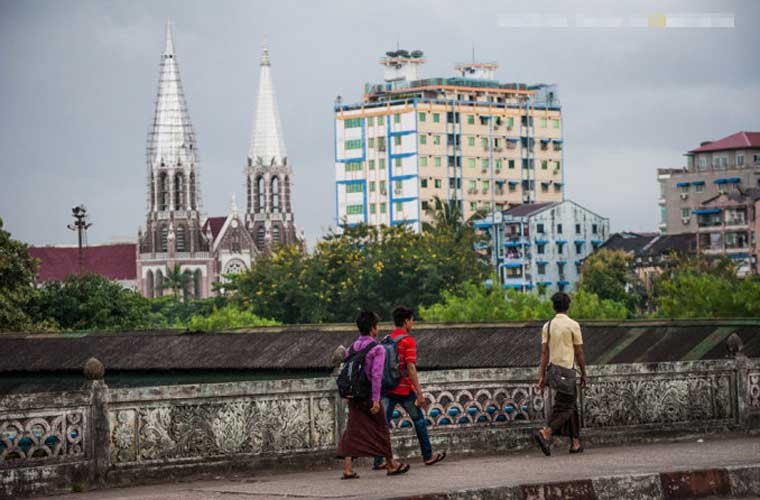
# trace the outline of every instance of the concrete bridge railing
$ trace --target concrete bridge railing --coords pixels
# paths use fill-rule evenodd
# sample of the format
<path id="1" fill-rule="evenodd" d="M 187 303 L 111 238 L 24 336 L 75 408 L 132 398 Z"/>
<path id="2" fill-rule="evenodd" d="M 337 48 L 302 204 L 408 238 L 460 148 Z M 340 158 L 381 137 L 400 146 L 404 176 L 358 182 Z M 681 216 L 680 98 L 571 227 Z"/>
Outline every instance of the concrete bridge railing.
<path id="1" fill-rule="evenodd" d="M 90 381 L 84 390 L 61 393 L 17 394 L 0 397 L 0 497 L 24 495 L 164 479 L 171 476 L 238 467 L 265 467 L 286 464 L 313 464 L 332 460 L 345 422 L 345 408 L 332 378 L 318 378 L 110 389 L 100 380 Z M 611 443 L 700 432 L 741 431 L 760 427 L 760 359 L 740 358 L 706 361 L 590 366 L 590 384 L 581 396 L 581 417 L 584 437 L 593 441 Z M 544 421 L 550 404 L 535 388 L 536 368 L 431 371 L 420 375 L 429 405 L 428 418 L 434 447 L 460 453 L 489 453 L 521 448 L 530 445 L 529 432 Z M 407 416 L 398 412 L 392 424 L 396 451 L 403 456 L 416 453 L 417 444 Z"/>

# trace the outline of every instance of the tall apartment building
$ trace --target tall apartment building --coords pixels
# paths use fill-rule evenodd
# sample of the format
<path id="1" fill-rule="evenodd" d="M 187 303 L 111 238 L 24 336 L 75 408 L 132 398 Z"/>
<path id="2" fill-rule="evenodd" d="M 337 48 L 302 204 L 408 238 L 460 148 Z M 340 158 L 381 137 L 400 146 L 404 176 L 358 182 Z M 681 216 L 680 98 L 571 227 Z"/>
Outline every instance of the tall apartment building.
<path id="1" fill-rule="evenodd" d="M 383 84 L 366 84 L 362 102 L 345 106 L 338 97 L 335 107 L 336 218 L 338 226 L 362 223 L 373 225 L 408 225 L 419 231 L 435 196 L 458 205 L 467 219 L 480 210 L 500 211 L 524 203 L 563 201 L 564 192 L 563 140 L 561 110 L 556 86 L 542 84 L 502 83 L 494 79 L 495 63 L 473 63 L 456 65 L 457 77 L 420 79 L 417 72 L 425 61 L 421 51 L 396 50 L 379 60 L 385 71 Z"/>
<path id="2" fill-rule="evenodd" d="M 687 163 L 686 167 L 678 169 L 659 169 L 660 196 L 659 203 L 661 212 L 660 231 L 665 234 L 692 233 L 697 232 L 698 226 L 694 211 L 700 208 L 702 203 L 720 194 L 743 191 L 747 189 L 760 187 L 760 132 L 739 132 L 719 140 L 702 142 L 699 147 L 686 153 Z"/>
<path id="3" fill-rule="evenodd" d="M 495 260 L 504 287 L 525 291 L 537 289 L 549 292 L 574 290 L 580 275 L 582 261 L 605 242 L 609 236 L 609 219 L 601 216 L 570 200 L 559 202 L 546 202 L 516 206 L 497 215 L 495 246 L 500 252 Z M 493 226 L 490 218 L 476 222 L 475 226 L 491 233 Z"/>

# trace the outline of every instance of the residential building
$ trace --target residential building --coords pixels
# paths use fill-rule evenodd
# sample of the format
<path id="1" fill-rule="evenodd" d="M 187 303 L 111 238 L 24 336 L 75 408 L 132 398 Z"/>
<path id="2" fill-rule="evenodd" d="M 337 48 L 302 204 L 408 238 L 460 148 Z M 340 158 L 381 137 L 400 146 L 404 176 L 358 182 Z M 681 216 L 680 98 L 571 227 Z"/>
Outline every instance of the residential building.
<path id="1" fill-rule="evenodd" d="M 499 211 L 524 203 L 561 202 L 564 195 L 563 133 L 560 102 L 556 86 L 543 84 L 503 83 L 494 79 L 495 63 L 473 63 L 456 65 L 458 76 L 449 78 L 421 78 L 418 73 L 425 60 L 421 51 L 396 50 L 388 53 L 379 61 L 386 71 L 381 84 L 366 84 L 363 101 L 345 106 L 338 97 L 335 107 L 336 220 L 338 225 L 364 223 L 372 225 L 408 225 L 418 231 L 436 197 L 459 206 L 466 219 L 481 210 Z"/>
<path id="2" fill-rule="evenodd" d="M 739 189 L 717 195 L 703 202 L 692 212 L 696 219 L 698 236 L 696 240 L 696 248 L 699 255 L 710 256 L 725 255 L 736 263 L 738 276 L 760 272 L 757 259 L 760 254 L 760 243 L 757 238 L 760 233 L 760 189 L 751 188 L 745 190 Z"/>
<path id="3" fill-rule="evenodd" d="M 698 232 L 697 218 L 692 213 L 706 200 L 711 199 L 720 194 L 760 187 L 760 132 L 738 132 L 719 140 L 702 142 L 700 146 L 686 153 L 687 165 L 679 169 L 659 169 L 660 197 L 659 203 L 661 212 L 660 232 L 668 234 Z"/>
<path id="4" fill-rule="evenodd" d="M 697 235 L 693 233 L 683 233 L 671 235 L 667 235 L 652 233 L 641 233 L 624 232 L 613 234 L 598 250 L 623 251 L 632 257 L 632 268 L 648 295 L 652 293 L 654 280 L 672 261 L 673 257 L 682 257 L 695 256 L 697 252 Z"/>
<path id="5" fill-rule="evenodd" d="M 591 253 L 603 244 L 609 235 L 609 219 L 601 216 L 570 200 L 519 205 L 504 211 L 496 219 L 496 247 L 502 251 L 494 264 L 498 267 L 503 286 L 523 291 L 536 289 L 542 292 L 569 291 L 574 290 L 580 275 L 582 261 Z M 490 218 L 476 222 L 476 227 L 491 232 L 492 222 Z"/>

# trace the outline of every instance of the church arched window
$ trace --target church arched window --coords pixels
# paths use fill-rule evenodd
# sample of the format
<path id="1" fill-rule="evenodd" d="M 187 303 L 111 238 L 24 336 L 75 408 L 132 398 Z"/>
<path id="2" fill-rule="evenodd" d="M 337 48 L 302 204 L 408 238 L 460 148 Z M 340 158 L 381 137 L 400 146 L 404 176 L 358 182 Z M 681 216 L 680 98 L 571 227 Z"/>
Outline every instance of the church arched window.
<path id="1" fill-rule="evenodd" d="M 178 225 L 176 232 L 176 250 L 179 252 L 183 252 L 187 250 L 187 234 L 186 229 L 184 225 Z"/>
<path id="2" fill-rule="evenodd" d="M 275 224 L 272 228 L 272 243 L 275 244 L 280 244 L 281 242 L 281 235 L 280 226 Z"/>
<path id="3" fill-rule="evenodd" d="M 185 208 L 185 186 L 184 175 L 181 173 L 176 173 L 174 180 L 174 196 L 175 210 L 181 210 Z"/>
<path id="4" fill-rule="evenodd" d="M 191 171 L 189 178 L 190 186 L 190 207 L 192 210 L 196 210 L 196 186 L 195 173 Z"/>
<path id="5" fill-rule="evenodd" d="M 265 245 L 265 228 L 262 226 L 260 226 L 257 231 L 256 234 L 256 244 L 259 249 L 263 249 Z"/>
<path id="6" fill-rule="evenodd" d="M 155 177 L 153 173 L 151 173 L 150 180 L 150 191 L 149 210 L 153 211 L 154 210 L 155 210 L 156 203 L 155 194 L 156 190 L 155 181 Z"/>
<path id="7" fill-rule="evenodd" d="M 164 284 L 163 275 L 162 271 L 160 269 L 156 271 L 155 280 L 155 297 L 159 297 L 163 295 L 163 288 Z"/>
<path id="8" fill-rule="evenodd" d="M 154 285 L 154 276 L 152 270 L 148 270 L 146 277 L 146 283 L 145 287 L 146 291 L 147 298 L 154 298 L 155 294 Z"/>
<path id="9" fill-rule="evenodd" d="M 264 177 L 258 177 L 257 182 L 257 204 L 256 211 L 260 212 L 264 211 L 266 206 L 265 193 L 266 191 Z"/>
<path id="10" fill-rule="evenodd" d="M 183 276 L 183 287 L 182 291 L 184 302 L 191 298 L 194 298 L 190 295 L 194 290 L 194 275 L 192 271 L 185 269 L 182 274 Z"/>
<path id="11" fill-rule="evenodd" d="M 166 172 L 162 172 L 159 176 L 158 194 L 159 198 L 159 210 L 164 211 L 169 209 L 169 193 L 168 180 Z"/>
<path id="12" fill-rule="evenodd" d="M 168 252 L 168 228 L 165 224 L 160 227 L 159 231 L 160 251 L 163 252 Z"/>
<path id="13" fill-rule="evenodd" d="M 285 212 L 292 212 L 291 203 L 291 196 L 290 183 L 289 176 L 286 176 L 284 180 L 284 190 Z"/>
<path id="14" fill-rule="evenodd" d="M 248 212 L 252 212 L 252 182 L 250 176 L 248 176 L 247 179 L 247 189 L 246 193 L 247 197 L 247 208 Z"/>
<path id="15" fill-rule="evenodd" d="M 193 275 L 193 287 L 194 297 L 197 299 L 201 298 L 202 277 L 202 273 L 200 269 L 196 269 Z"/>
<path id="16" fill-rule="evenodd" d="M 275 176 L 271 179 L 272 202 L 272 211 L 280 211 L 280 185 L 279 178 Z"/>

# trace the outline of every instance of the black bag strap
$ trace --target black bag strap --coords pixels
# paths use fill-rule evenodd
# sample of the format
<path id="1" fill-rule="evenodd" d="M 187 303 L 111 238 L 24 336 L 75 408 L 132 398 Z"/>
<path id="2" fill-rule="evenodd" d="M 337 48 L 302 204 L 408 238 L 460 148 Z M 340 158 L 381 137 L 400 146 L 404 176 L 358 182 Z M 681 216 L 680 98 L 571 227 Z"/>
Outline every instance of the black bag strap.
<path id="1" fill-rule="evenodd" d="M 372 341 L 360 351 L 353 351 L 353 343 L 349 349 L 349 354 L 348 358 L 357 355 L 363 359 L 371 349 L 378 345 L 377 341 Z"/>

